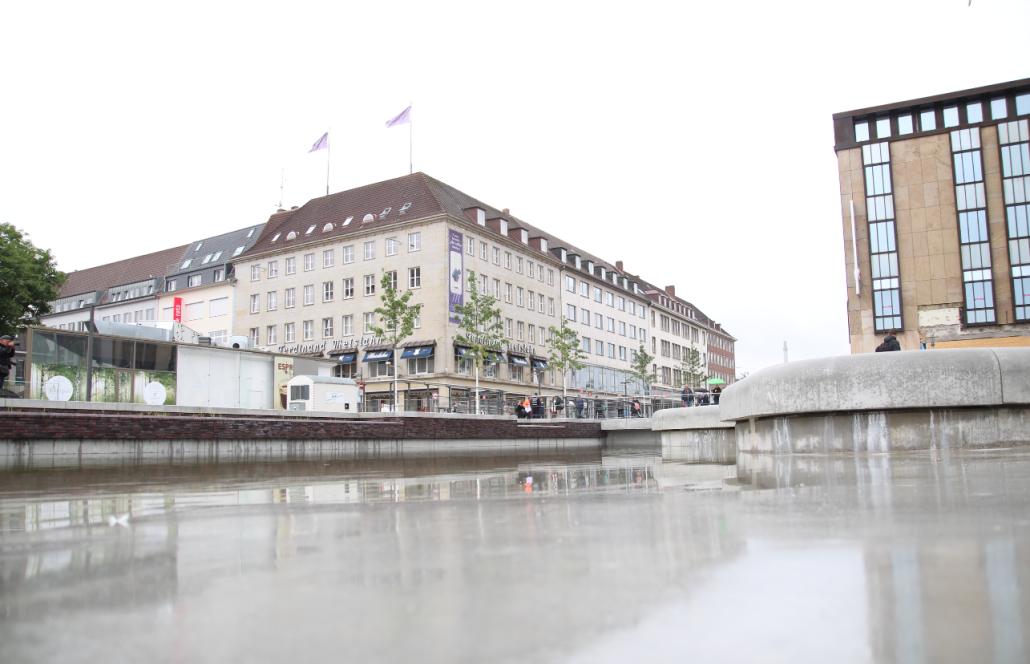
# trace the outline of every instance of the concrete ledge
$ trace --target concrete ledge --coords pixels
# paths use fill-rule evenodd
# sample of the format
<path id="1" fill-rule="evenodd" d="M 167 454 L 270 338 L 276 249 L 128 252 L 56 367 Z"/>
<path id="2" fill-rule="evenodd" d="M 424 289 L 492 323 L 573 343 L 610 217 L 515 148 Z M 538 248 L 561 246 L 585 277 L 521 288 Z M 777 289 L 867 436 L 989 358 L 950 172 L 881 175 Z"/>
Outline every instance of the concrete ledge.
<path id="1" fill-rule="evenodd" d="M 656 412 L 652 419 L 653 423 L 651 428 L 655 431 L 680 430 L 714 429 L 733 428 L 734 424 L 730 421 L 723 421 L 720 409 L 722 405 L 714 405 L 710 406 L 688 407 L 664 409 Z"/>
<path id="2" fill-rule="evenodd" d="M 652 430 L 652 418 L 620 418 L 618 419 L 607 419 L 601 420 L 601 427 L 603 431 L 615 431 L 644 430 L 648 431 Z"/>
<path id="3" fill-rule="evenodd" d="M 764 369 L 729 387 L 723 394 L 720 407 L 723 419 L 739 421 L 751 418 L 812 413 L 953 408 L 1030 404 L 1030 349 L 977 349 L 871 353 L 793 362 Z"/>

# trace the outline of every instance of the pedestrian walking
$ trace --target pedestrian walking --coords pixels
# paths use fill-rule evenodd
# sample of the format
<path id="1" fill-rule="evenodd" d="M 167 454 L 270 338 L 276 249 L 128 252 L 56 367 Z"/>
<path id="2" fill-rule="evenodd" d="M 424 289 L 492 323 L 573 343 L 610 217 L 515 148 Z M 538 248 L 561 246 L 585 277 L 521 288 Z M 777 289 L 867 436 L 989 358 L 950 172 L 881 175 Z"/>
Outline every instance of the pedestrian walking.
<path id="1" fill-rule="evenodd" d="M 7 378 L 10 373 L 12 365 L 12 359 L 15 353 L 15 345 L 11 336 L 4 335 L 0 337 L 0 392 L 4 391 Z"/>

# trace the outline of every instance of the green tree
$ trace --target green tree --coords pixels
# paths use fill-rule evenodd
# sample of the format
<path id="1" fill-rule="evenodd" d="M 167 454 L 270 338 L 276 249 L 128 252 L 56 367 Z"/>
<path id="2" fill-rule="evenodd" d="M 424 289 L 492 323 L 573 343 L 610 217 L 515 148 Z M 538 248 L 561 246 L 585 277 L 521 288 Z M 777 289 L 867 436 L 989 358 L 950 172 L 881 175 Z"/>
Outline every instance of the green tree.
<path id="1" fill-rule="evenodd" d="M 377 336 L 387 341 L 391 348 L 393 367 L 393 392 L 394 410 L 397 411 L 398 395 L 398 372 L 399 366 L 396 354 L 397 346 L 413 333 L 415 321 L 421 312 L 422 304 L 408 304 L 414 292 L 409 290 L 398 296 L 395 272 L 384 272 L 381 281 L 381 305 L 374 310 L 381 325 L 377 325 L 372 329 Z"/>
<path id="2" fill-rule="evenodd" d="M 692 349 L 685 349 L 684 359 L 681 364 L 682 380 L 683 384 L 679 387 L 689 386 L 693 388 L 699 388 L 704 379 L 704 368 L 702 364 L 699 351 Z"/>
<path id="3" fill-rule="evenodd" d="M 0 334 L 15 334 L 18 328 L 39 323 L 39 317 L 50 313 L 50 303 L 57 298 L 60 287 L 65 281 L 66 275 L 58 270 L 50 251 L 36 248 L 23 233 L 11 224 L 0 223 Z"/>
<path id="4" fill-rule="evenodd" d="M 583 360 L 587 357 L 580 344 L 580 338 L 577 332 L 568 325 L 568 320 L 562 315 L 561 326 L 557 328 L 553 326 L 549 326 L 549 338 L 547 342 L 550 351 L 549 358 L 551 366 L 561 372 L 563 383 L 563 399 L 567 402 L 567 380 L 570 372 L 580 369 L 584 366 Z"/>
<path id="5" fill-rule="evenodd" d="M 479 292 L 475 273 L 470 271 L 468 278 L 468 292 L 464 299 L 464 303 L 454 308 L 459 318 L 459 333 L 455 338 L 456 343 L 469 348 L 465 356 L 473 362 L 475 378 L 475 414 L 480 414 L 479 397 L 479 373 L 489 352 L 500 349 L 503 339 L 503 332 L 500 320 L 500 308 L 495 306 L 496 300 L 490 296 Z"/>
<path id="6" fill-rule="evenodd" d="M 652 371 L 651 367 L 654 357 L 646 352 L 644 345 L 642 343 L 638 350 L 633 352 L 633 358 L 630 367 L 630 374 L 635 378 L 641 382 L 645 391 L 649 389 L 651 383 L 656 380 L 656 374 Z"/>

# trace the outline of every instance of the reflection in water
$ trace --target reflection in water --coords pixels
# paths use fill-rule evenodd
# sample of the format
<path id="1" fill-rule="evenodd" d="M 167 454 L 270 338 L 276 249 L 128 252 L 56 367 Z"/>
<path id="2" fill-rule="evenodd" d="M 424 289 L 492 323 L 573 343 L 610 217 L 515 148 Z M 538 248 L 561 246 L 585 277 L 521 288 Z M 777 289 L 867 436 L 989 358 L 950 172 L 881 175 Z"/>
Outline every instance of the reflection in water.
<path id="1" fill-rule="evenodd" d="M 9 472 L 0 477 L 0 636 L 6 659 L 97 660 L 132 651 L 138 659 L 189 661 L 328 659 L 346 651 L 348 660 L 438 662 L 511 660 L 609 662 L 713 660 L 776 661 L 1026 661 L 1030 594 L 1022 592 L 1030 557 L 1030 454 L 1008 451 L 953 454 L 875 455 L 861 458 L 744 456 L 736 467 L 664 463 L 656 451 L 642 448 L 631 455 L 592 451 L 298 460 L 279 463 L 179 464 Z M 101 638 L 117 624 L 117 643 Z"/>

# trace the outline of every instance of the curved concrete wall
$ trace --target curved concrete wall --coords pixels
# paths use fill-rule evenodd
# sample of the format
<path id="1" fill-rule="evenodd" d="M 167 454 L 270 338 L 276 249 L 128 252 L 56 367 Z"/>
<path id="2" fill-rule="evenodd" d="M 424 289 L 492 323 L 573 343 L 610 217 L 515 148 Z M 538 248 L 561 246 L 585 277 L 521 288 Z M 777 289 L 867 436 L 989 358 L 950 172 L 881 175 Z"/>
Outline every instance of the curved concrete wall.
<path id="1" fill-rule="evenodd" d="M 770 416 L 836 412 L 952 408 L 1030 404 L 1030 349 L 1009 348 L 1005 349 L 961 349 L 912 352 L 871 353 L 792 362 L 764 369 L 733 385 L 723 392 L 720 406 L 722 419 L 736 421 Z"/>
<path id="2" fill-rule="evenodd" d="M 723 417 L 720 412 L 720 405 L 672 408 L 657 411 L 651 418 L 651 429 L 655 431 L 731 428 L 735 425 L 729 421 L 723 421 Z"/>

